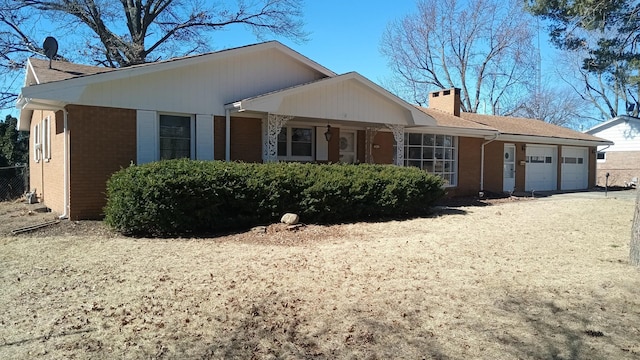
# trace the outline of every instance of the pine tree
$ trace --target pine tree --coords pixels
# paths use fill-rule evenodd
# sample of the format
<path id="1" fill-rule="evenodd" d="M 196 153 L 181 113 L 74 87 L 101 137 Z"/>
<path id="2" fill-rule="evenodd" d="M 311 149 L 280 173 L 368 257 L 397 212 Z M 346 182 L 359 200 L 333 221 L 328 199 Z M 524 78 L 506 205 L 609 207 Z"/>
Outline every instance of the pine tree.
<path id="1" fill-rule="evenodd" d="M 22 164 L 26 164 L 28 160 L 28 138 L 26 134 L 17 130 L 17 119 L 11 115 L 7 115 L 4 121 L 0 123 L 0 167 L 12 166 Z"/>

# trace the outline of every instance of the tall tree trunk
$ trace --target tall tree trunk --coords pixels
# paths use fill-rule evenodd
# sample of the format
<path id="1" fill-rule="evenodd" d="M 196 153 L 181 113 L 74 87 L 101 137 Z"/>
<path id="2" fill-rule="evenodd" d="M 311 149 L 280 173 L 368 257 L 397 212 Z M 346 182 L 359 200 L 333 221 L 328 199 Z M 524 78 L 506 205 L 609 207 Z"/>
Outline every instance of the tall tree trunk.
<path id="1" fill-rule="evenodd" d="M 635 265 L 640 267 L 640 189 L 636 190 L 638 194 L 637 196 L 635 210 L 634 218 L 632 227 L 630 247 L 630 260 L 631 264 Z"/>

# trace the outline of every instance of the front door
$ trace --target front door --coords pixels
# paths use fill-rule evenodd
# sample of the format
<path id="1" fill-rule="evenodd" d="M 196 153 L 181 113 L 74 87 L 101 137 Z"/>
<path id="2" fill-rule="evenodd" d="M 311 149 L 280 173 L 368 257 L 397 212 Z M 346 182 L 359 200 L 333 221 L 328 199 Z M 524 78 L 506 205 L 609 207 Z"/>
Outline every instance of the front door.
<path id="1" fill-rule="evenodd" d="M 515 188 L 515 170 L 516 166 L 515 155 L 515 145 L 511 144 L 505 144 L 504 147 L 503 170 L 503 192 L 513 192 Z"/>
<path id="2" fill-rule="evenodd" d="M 340 132 L 340 162 L 345 163 L 355 163 L 357 159 L 356 152 L 357 131 L 353 130 L 345 130 L 341 129 Z"/>

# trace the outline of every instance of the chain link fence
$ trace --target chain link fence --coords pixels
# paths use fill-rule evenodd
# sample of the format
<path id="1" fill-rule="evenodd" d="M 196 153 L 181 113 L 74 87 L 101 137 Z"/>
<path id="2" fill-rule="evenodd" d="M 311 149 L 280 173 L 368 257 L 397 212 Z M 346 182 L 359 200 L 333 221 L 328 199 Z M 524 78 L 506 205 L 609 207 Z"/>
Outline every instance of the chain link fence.
<path id="1" fill-rule="evenodd" d="M 28 173 L 28 169 L 26 165 L 20 166 L 0 167 L 0 201 L 14 200 L 24 195 L 28 188 L 29 184 Z"/>

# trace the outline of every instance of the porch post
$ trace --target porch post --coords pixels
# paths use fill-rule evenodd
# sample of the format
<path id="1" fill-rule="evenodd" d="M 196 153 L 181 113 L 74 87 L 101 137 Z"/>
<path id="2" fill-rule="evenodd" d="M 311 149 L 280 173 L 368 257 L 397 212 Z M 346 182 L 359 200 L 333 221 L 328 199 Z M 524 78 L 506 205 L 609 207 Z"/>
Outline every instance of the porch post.
<path id="1" fill-rule="evenodd" d="M 267 125 L 265 129 L 266 133 L 264 137 L 264 162 L 277 162 L 277 154 L 278 136 L 282 128 L 293 116 L 288 116 L 269 113 L 267 119 Z"/>
<path id="2" fill-rule="evenodd" d="M 402 125 L 390 124 L 386 124 L 387 127 L 392 130 L 395 142 L 396 142 L 396 160 L 395 165 L 404 166 L 404 126 Z"/>
<path id="3" fill-rule="evenodd" d="M 374 163 L 374 160 L 372 152 L 373 146 L 373 141 L 379 129 L 380 128 L 374 127 L 367 127 L 366 129 L 365 142 L 366 153 L 365 154 L 365 163 L 369 163 L 370 164 Z"/>

